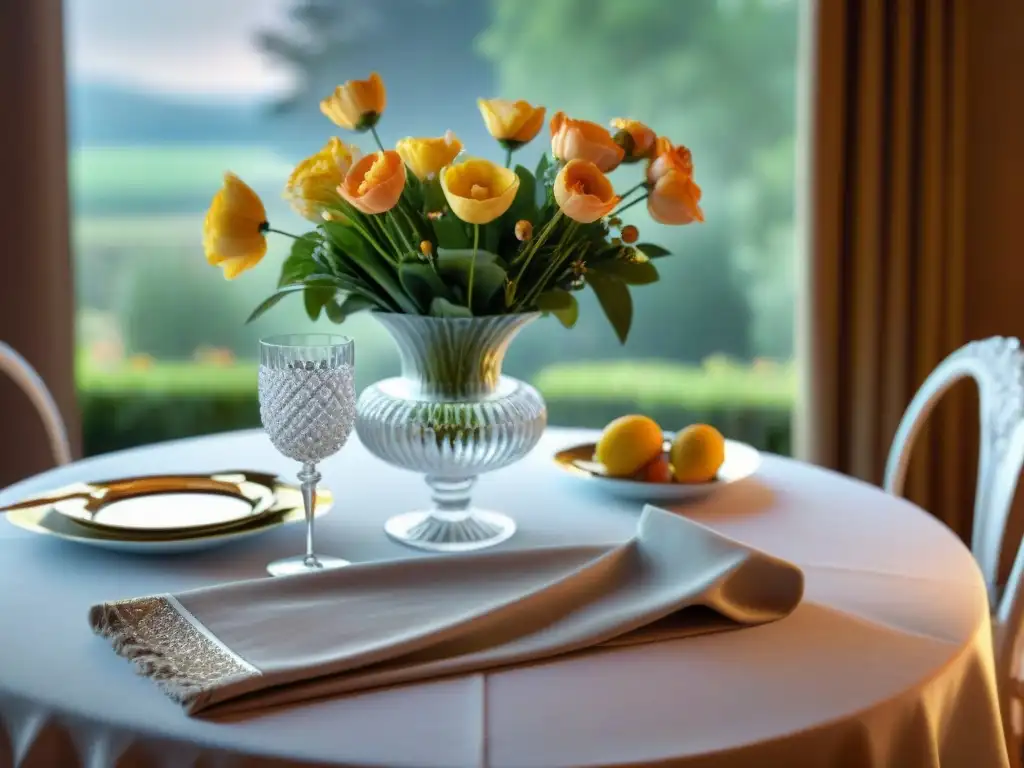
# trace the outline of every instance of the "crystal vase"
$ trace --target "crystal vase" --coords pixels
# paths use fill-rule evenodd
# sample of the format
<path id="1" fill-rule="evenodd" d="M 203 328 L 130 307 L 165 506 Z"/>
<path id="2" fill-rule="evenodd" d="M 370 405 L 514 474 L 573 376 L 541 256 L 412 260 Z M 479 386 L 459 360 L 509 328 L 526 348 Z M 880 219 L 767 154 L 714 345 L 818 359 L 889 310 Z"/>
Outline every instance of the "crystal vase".
<path id="1" fill-rule="evenodd" d="M 507 347 L 520 329 L 538 317 L 536 313 L 468 318 L 440 318 L 400 314 L 373 313 L 393 337 L 400 353 L 401 376 L 377 382 L 363 391 L 358 400 L 356 426 L 360 440 L 369 451 L 387 463 L 425 475 L 433 499 L 430 508 L 396 515 L 385 523 L 385 532 L 393 539 L 419 549 L 447 552 L 470 551 L 492 546 L 508 539 L 517 529 L 513 519 L 504 514 L 471 506 L 471 494 L 477 475 L 510 465 L 525 456 L 538 442 L 546 425 L 546 406 L 534 387 L 500 373 Z"/>

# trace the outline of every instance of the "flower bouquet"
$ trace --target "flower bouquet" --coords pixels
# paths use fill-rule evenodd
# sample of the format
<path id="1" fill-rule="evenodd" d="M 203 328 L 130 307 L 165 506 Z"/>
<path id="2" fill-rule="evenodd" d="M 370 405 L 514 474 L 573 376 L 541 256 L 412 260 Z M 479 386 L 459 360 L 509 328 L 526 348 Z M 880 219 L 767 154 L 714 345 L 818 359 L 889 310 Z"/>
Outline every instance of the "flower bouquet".
<path id="1" fill-rule="evenodd" d="M 629 286 L 656 282 L 659 274 L 651 260 L 669 254 L 662 246 L 639 242 L 636 226 L 623 226 L 618 214 L 644 200 L 654 221 L 679 225 L 703 220 L 690 152 L 634 120 L 614 119 L 615 134 L 597 124 L 556 113 L 550 121 L 551 154 L 544 154 L 534 171 L 511 164 L 515 152 L 541 132 L 546 110 L 521 101 L 479 100 L 479 107 L 489 132 L 506 151 L 505 168 L 483 158 L 462 157 L 462 143 L 450 132 L 438 138 L 407 138 L 385 150 L 375 129 L 385 111 L 386 97 L 382 80 L 375 72 L 367 80 L 346 82 L 320 103 L 323 114 L 347 131 L 371 133 L 379 149 L 366 155 L 335 136 L 316 154 L 299 162 L 287 182 L 284 194 L 300 214 L 316 224 L 315 230 L 296 237 L 281 272 L 278 290 L 255 309 L 253 320 L 290 293 L 301 292 L 312 320 L 323 314 L 336 323 L 361 310 L 456 318 L 539 312 L 553 315 L 570 328 L 579 317 L 575 292 L 590 286 L 621 342 L 626 342 L 633 314 Z M 224 186 L 215 196 L 204 225 L 204 245 L 208 262 L 220 266 L 229 280 L 260 262 L 266 251 L 266 235 L 273 232 L 259 197 L 236 176 L 226 173 Z M 618 195 L 606 175 L 620 164 L 646 162 L 645 173 L 636 185 Z"/>
<path id="2" fill-rule="evenodd" d="M 599 125 L 556 113 L 550 121 L 551 148 L 533 172 L 512 162 L 513 154 L 542 129 L 546 111 L 522 101 L 482 100 L 478 104 L 489 131 L 505 149 L 505 167 L 480 158 L 461 158 L 462 145 L 451 132 L 436 138 L 405 138 L 390 150 L 382 146 L 375 127 L 385 111 L 385 90 L 376 73 L 367 80 L 344 83 L 320 104 L 324 114 L 343 129 L 371 133 L 379 149 L 366 155 L 335 137 L 316 154 L 300 162 L 286 183 L 285 195 L 302 215 L 317 224 L 315 230 L 296 237 L 282 268 L 278 290 L 255 309 L 254 319 L 292 292 L 302 292 L 308 316 L 338 322 L 367 308 L 397 341 L 403 375 L 365 387 L 358 399 L 356 429 L 365 448 L 388 463 L 425 474 L 434 501 L 430 509 L 396 515 L 384 527 L 395 540 L 426 550 L 458 552 L 494 545 L 512 536 L 516 523 L 506 515 L 469 506 L 475 476 L 516 462 L 536 445 L 546 425 L 546 407 L 536 388 L 500 373 L 505 351 L 518 330 L 547 313 L 571 328 L 579 315 L 574 293 L 590 285 L 620 340 L 625 343 L 633 316 L 629 286 L 655 282 L 659 277 L 652 260 L 669 253 L 655 244 L 639 243 L 636 226 L 624 226 L 617 214 L 644 200 L 655 221 L 678 225 L 703 220 L 689 152 L 633 120 L 613 120 L 614 134 Z M 273 232 L 259 197 L 237 177 L 228 174 L 205 219 L 204 244 L 209 263 L 221 266 L 229 279 L 256 265 L 266 253 L 265 234 Z M 605 174 L 623 163 L 646 162 L 646 171 L 636 185 L 619 196 Z"/>

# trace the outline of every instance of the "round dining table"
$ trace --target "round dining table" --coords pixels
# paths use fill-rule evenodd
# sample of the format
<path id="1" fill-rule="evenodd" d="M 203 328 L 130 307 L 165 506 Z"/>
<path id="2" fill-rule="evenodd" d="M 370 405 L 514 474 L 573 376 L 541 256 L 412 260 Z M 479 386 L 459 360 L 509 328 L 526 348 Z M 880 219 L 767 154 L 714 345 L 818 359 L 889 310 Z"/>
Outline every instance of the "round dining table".
<path id="1" fill-rule="evenodd" d="M 332 766 L 390 768 L 692 766 L 978 768 L 1007 765 L 993 670 L 988 605 L 982 579 L 968 549 L 934 517 L 874 487 L 794 460 L 767 455 L 755 475 L 670 510 L 799 567 L 804 575 L 804 597 L 794 612 L 779 621 L 734 631 L 576 654 L 539 663 L 307 702 L 236 719 L 192 719 L 90 631 L 86 612 L 95 603 L 263 577 L 268 561 L 302 551 L 302 525 L 282 526 L 259 536 L 204 552 L 158 556 L 105 551 L 0 525 L 0 767 L 215 766 Z M 591 431 L 552 429 L 523 461 L 479 479 L 474 501 L 514 516 L 519 530 L 500 548 L 619 543 L 633 535 L 642 504 L 612 497 L 568 475 L 551 460 L 557 450 L 595 437 Z M 425 505 L 429 493 L 422 477 L 381 464 L 353 439 L 320 469 L 336 503 L 317 523 L 318 550 L 357 562 L 429 556 L 391 541 L 382 530 L 386 517 Z M 251 469 L 293 478 L 298 466 L 280 456 L 261 431 L 242 431 L 148 446 L 86 459 L 38 475 L 0 492 L 0 505 L 70 483 L 142 474 Z M 316 626 L 296 626 L 294 632 L 316 632 Z"/>

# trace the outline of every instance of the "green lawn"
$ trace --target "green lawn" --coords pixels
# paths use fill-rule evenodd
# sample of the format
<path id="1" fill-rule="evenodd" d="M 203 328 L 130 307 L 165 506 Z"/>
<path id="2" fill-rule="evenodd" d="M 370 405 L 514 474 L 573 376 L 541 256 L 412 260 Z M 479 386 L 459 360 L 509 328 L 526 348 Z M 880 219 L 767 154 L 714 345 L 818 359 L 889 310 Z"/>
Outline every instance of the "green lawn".
<path id="1" fill-rule="evenodd" d="M 127 395 L 154 393 L 165 393 L 177 395 L 209 394 L 212 398 L 222 394 L 232 394 L 256 391 L 257 375 L 257 366 L 255 362 L 220 366 L 187 362 L 157 362 L 146 368 L 135 368 L 128 364 L 106 368 L 80 360 L 76 368 L 76 382 L 79 389 L 86 393 L 108 394 L 123 393 Z"/>
<path id="2" fill-rule="evenodd" d="M 655 361 L 561 363 L 542 370 L 532 381 L 546 398 L 564 400 L 591 400 L 628 402 L 651 406 L 668 405 L 696 408 L 790 408 L 795 398 L 795 375 L 792 368 L 780 366 L 765 370 L 729 363 L 699 367 Z M 107 369 L 81 360 L 76 371 L 78 387 L 85 393 L 124 394 L 167 393 L 177 395 L 207 394 L 213 396 L 256 391 L 256 362 L 242 362 L 226 366 L 179 362 L 155 362 L 147 367 L 133 368 L 129 363 Z"/>
<path id="3" fill-rule="evenodd" d="M 257 146 L 188 146 L 88 147 L 75 149 L 71 154 L 70 169 L 73 192 L 84 197 L 108 197 L 114 194 L 130 195 L 140 192 L 150 195 L 177 196 L 190 195 L 208 190 L 211 197 L 226 170 L 235 172 L 256 188 L 281 189 L 292 168 L 291 164 L 271 149 Z"/>
<path id="4" fill-rule="evenodd" d="M 679 405 L 694 408 L 727 407 L 792 408 L 796 392 L 796 376 L 793 366 L 748 366 L 722 361 L 710 361 L 701 367 L 659 361 L 574 362 L 550 366 L 540 372 L 532 383 L 548 398 L 631 402 L 640 406 Z"/>
<path id="5" fill-rule="evenodd" d="M 203 217 L 211 199 L 221 185 L 223 173 L 229 169 L 238 174 L 261 195 L 271 220 L 285 229 L 303 231 L 309 226 L 290 210 L 280 194 L 293 166 L 270 148 L 255 146 L 181 146 L 141 147 L 90 147 L 73 150 L 70 161 L 73 198 L 82 209 L 73 222 L 73 243 L 79 252 L 125 248 L 135 249 L 171 246 L 197 247 L 201 241 Z"/>

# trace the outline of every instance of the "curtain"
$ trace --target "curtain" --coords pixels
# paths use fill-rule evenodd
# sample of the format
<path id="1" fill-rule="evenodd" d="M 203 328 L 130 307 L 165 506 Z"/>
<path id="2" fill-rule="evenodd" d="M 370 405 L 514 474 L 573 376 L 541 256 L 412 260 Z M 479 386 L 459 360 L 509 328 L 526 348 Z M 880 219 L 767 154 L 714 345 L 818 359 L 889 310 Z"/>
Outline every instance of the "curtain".
<path id="1" fill-rule="evenodd" d="M 62 412 L 72 437 L 72 448 L 77 454 L 78 430 L 73 377 L 73 282 L 70 262 L 63 49 L 60 0 L 3 0 L 0 4 L 0 88 L 4 101 L 4 118 L 0 123 L 0 157 L 4 192 L 0 213 L 0 229 L 3 233 L 0 260 L 0 338 L 20 352 L 44 378 Z M 44 427 L 26 398 L 10 381 L 0 381 L 0 487 L 53 465 Z"/>
<path id="2" fill-rule="evenodd" d="M 808 239 L 803 349 L 805 408 L 797 430 L 797 443 L 804 458 L 873 483 L 881 481 L 887 451 L 901 415 L 920 384 L 940 360 L 968 340 L 965 318 L 967 91 L 967 3 L 956 0 L 819 0 L 812 10 L 807 192 L 804 209 Z M 970 532 L 974 471 L 976 418 L 966 389 L 951 392 L 915 445 L 906 494 L 966 538 Z"/>

